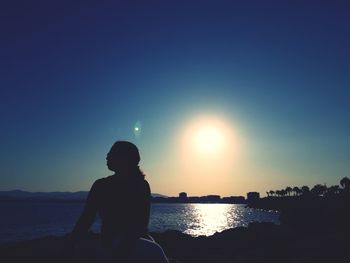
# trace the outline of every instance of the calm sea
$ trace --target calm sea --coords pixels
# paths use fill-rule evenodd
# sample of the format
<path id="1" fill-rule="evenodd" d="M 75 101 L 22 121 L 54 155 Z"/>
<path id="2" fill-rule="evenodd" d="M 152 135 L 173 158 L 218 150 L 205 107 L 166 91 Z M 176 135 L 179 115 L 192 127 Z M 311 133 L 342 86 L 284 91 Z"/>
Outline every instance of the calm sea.
<path id="1" fill-rule="evenodd" d="M 206 235 L 211 235 L 229 228 L 240 226 L 245 226 L 254 221 L 279 223 L 278 219 L 279 215 L 277 212 L 269 212 L 245 208 L 244 205 L 230 204 L 152 204 L 151 215 L 149 229 L 153 232 L 162 232 L 169 229 L 178 230 L 193 236 Z M 83 208 L 83 203 L 0 203 L 0 243 L 14 241 L 31 239 L 51 235 L 63 235 L 69 233 L 72 229 Z M 98 218 L 92 227 L 92 231 L 99 232 L 100 225 L 100 221 Z"/>

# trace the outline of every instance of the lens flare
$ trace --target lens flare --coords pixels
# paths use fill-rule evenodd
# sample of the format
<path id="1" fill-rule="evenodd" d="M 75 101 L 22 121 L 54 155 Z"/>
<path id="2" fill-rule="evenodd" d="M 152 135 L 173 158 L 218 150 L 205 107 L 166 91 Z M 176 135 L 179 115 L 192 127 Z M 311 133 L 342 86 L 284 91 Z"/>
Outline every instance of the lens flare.
<path id="1" fill-rule="evenodd" d="M 141 122 L 139 121 L 137 121 L 134 126 L 133 130 L 134 134 L 135 137 L 138 138 L 141 136 L 142 128 Z"/>

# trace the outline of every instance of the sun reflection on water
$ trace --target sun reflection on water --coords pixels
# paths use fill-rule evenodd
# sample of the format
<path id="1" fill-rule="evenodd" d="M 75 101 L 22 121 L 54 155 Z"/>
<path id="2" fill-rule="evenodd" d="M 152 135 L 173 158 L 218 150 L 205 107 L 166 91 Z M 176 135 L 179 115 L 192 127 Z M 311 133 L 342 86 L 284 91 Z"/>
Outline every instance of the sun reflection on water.
<path id="1" fill-rule="evenodd" d="M 242 226 L 246 226 L 251 222 L 260 221 L 279 223 L 278 219 L 279 214 L 275 212 L 262 211 L 249 208 L 246 208 L 245 205 L 229 204 L 152 204 L 150 226 L 150 231 L 161 232 L 165 231 L 169 229 L 178 230 L 192 236 L 208 236 L 212 235 L 216 232 L 220 232 L 226 229 Z"/>
<path id="2" fill-rule="evenodd" d="M 193 221 L 191 227 L 184 232 L 194 236 L 204 235 L 208 236 L 214 234 L 215 232 L 219 232 L 229 228 L 232 224 L 233 219 L 231 215 L 232 215 L 232 206 L 225 204 L 194 204 L 193 207 Z"/>

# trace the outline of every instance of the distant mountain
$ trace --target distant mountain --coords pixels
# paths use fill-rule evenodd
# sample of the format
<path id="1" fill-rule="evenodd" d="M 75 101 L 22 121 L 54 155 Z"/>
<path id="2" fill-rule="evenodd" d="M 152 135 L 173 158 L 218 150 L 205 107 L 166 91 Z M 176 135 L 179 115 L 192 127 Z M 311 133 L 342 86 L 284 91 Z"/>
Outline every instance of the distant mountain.
<path id="1" fill-rule="evenodd" d="M 12 190 L 10 191 L 0 191 L 0 199 L 45 199 L 66 200 L 85 200 L 87 196 L 88 192 L 84 191 L 74 192 L 58 192 L 60 191 L 54 192 L 31 192 L 19 190 Z"/>
<path id="2" fill-rule="evenodd" d="M 88 191 L 70 192 L 31 192 L 19 190 L 12 190 L 10 191 L 0 191 L 0 200 L 85 200 L 88 194 Z M 152 197 L 167 197 L 164 195 L 159 194 L 155 193 L 151 193 Z"/>
<path id="3" fill-rule="evenodd" d="M 152 197 L 160 197 L 167 198 L 168 196 L 160 194 L 155 193 L 151 193 Z"/>

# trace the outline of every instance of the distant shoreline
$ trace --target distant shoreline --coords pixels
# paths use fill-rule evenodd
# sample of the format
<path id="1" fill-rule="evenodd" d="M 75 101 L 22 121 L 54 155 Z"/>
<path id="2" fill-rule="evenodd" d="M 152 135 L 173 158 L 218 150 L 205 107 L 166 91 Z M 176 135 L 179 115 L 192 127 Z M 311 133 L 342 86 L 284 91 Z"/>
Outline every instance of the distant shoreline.
<path id="1" fill-rule="evenodd" d="M 11 190 L 9 191 L 0 191 L 0 203 L 9 202 L 48 202 L 61 203 L 59 202 L 68 203 L 77 203 L 84 202 L 87 198 L 89 191 L 69 192 L 31 192 L 19 190 Z M 212 203 L 235 204 L 247 204 L 248 200 L 243 196 L 234 196 L 222 197 L 219 195 L 213 195 L 213 194 L 202 196 L 188 196 L 184 191 L 175 197 L 170 197 L 160 194 L 155 193 L 151 193 L 151 202 L 154 203 Z"/>
<path id="2" fill-rule="evenodd" d="M 86 199 L 56 199 L 36 198 L 7 198 L 9 199 L 4 198 L 0 198 L 0 203 L 85 203 Z M 168 204 L 241 204 L 246 205 L 249 203 L 245 202 L 229 202 L 221 201 L 217 202 L 205 201 L 201 202 L 201 201 L 196 202 L 176 200 L 164 200 L 160 201 L 156 200 L 151 200 L 151 203 L 158 204 L 163 204 L 161 203 Z"/>

